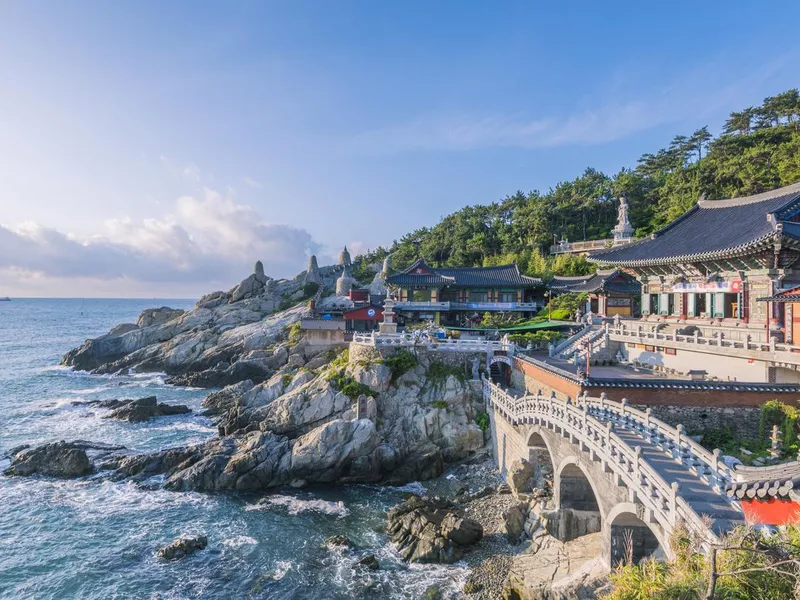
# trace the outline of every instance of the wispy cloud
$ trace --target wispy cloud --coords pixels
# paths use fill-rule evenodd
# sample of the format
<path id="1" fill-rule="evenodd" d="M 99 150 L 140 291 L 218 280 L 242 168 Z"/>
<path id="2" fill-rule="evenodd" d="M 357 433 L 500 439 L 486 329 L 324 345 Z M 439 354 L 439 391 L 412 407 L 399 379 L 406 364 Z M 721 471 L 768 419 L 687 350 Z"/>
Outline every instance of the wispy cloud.
<path id="1" fill-rule="evenodd" d="M 247 176 L 243 178 L 243 182 L 248 186 L 255 189 L 261 190 L 264 188 L 263 184 L 256 180 Z"/>
<path id="2" fill-rule="evenodd" d="M 181 284 L 184 290 L 193 283 L 198 292 L 210 291 L 207 287 L 230 285 L 248 273 L 257 259 L 263 260 L 266 272 L 274 277 L 292 276 L 304 268 L 307 254 L 316 251 L 318 246 L 307 231 L 288 225 L 269 223 L 251 207 L 237 202 L 232 192 L 222 193 L 206 188 L 199 195 L 179 197 L 169 214 L 136 222 L 129 219 L 113 219 L 106 221 L 104 230 L 93 236 L 81 238 L 32 222 L 23 223 L 13 228 L 0 225 L 0 268 L 9 286 L 54 278 L 62 282 L 70 280 L 95 282 L 102 287 L 105 283 L 124 281 L 136 283 L 141 290 L 146 290 L 149 284 Z"/>
<path id="3" fill-rule="evenodd" d="M 535 117 L 529 115 L 498 112 L 488 114 L 465 111 L 419 116 L 401 123 L 360 133 L 351 140 L 351 146 L 360 151 L 384 153 L 424 150 L 457 151 L 504 147 L 533 148 L 598 144 L 612 141 L 665 124 L 676 123 L 691 119 L 712 117 L 736 108 L 757 89 L 761 89 L 775 74 L 793 61 L 798 52 L 790 52 L 745 76 L 722 81 L 713 64 L 705 65 L 647 96 L 637 98 L 613 96 L 598 105 L 568 115 Z"/>

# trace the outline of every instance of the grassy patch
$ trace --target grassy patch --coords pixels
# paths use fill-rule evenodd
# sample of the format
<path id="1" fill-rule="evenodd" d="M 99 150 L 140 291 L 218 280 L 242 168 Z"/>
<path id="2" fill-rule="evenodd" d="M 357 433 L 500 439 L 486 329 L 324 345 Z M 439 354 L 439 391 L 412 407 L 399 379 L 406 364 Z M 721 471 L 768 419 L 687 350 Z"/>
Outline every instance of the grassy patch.
<path id="1" fill-rule="evenodd" d="M 294 346 L 298 344 L 301 340 L 303 336 L 301 328 L 301 322 L 297 321 L 288 327 L 288 341 L 290 345 Z"/>
<path id="2" fill-rule="evenodd" d="M 287 373 L 282 376 L 282 384 L 284 388 L 288 387 L 292 381 L 294 377 L 294 375 L 289 373 Z"/>
<path id="3" fill-rule="evenodd" d="M 346 367 L 349 363 L 349 348 L 345 348 L 340 351 L 333 350 L 333 349 L 329 351 L 330 366 L 334 368 L 338 369 Z"/>
<path id="4" fill-rule="evenodd" d="M 431 405 L 437 409 L 446 410 L 450 407 L 449 406 L 447 402 L 441 400 L 437 400 L 432 402 Z"/>

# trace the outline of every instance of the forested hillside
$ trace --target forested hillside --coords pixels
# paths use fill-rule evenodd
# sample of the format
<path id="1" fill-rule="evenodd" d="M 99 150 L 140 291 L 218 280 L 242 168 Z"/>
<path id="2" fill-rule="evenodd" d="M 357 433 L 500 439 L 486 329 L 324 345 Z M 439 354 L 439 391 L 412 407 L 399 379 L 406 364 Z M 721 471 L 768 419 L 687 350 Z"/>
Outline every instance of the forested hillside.
<path id="1" fill-rule="evenodd" d="M 721 199 L 758 193 L 800 181 L 800 95 L 796 88 L 766 99 L 761 106 L 748 108 L 731 114 L 719 136 L 714 139 L 706 126 L 688 135 L 677 135 L 667 147 L 642 156 L 634 168 L 625 168 L 610 176 L 589 167 L 574 180 L 560 183 L 545 193 L 536 190 L 526 193 L 519 191 L 499 202 L 466 207 L 445 217 L 435 227 L 419 229 L 404 236 L 389 249 L 380 248 L 364 257 L 369 263 L 382 258 L 391 251 L 395 268 L 402 268 L 420 257 L 438 266 L 481 266 L 517 262 L 525 273 L 538 276 L 579 274 L 595 269 L 586 260 L 562 256 L 555 260 L 547 256 L 551 243 L 562 236 L 574 241 L 608 238 L 616 220 L 617 197 L 625 192 L 630 206 L 630 218 L 638 237 L 655 231 L 688 210 L 703 193 L 709 199 Z"/>

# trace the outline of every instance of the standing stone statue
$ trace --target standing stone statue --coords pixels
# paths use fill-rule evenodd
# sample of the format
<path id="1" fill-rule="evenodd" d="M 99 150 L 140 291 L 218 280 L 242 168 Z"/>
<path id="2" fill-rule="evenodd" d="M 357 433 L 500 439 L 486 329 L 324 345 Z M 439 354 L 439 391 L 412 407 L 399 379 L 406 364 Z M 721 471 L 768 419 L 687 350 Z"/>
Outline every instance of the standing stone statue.
<path id="1" fill-rule="evenodd" d="M 477 357 L 472 359 L 472 379 L 474 380 L 478 380 L 479 378 L 479 369 L 480 361 Z"/>
<path id="2" fill-rule="evenodd" d="M 618 218 L 617 223 L 613 230 L 614 243 L 623 243 L 629 241 L 633 236 L 634 230 L 629 220 L 628 213 L 628 204 L 625 194 L 622 194 L 619 200 L 620 204 L 618 211 Z"/>
<path id="3" fill-rule="evenodd" d="M 309 260 L 309 263 L 304 282 L 305 284 L 312 283 L 321 284 L 322 280 L 320 275 L 319 270 L 317 259 L 315 255 L 312 255 Z"/>

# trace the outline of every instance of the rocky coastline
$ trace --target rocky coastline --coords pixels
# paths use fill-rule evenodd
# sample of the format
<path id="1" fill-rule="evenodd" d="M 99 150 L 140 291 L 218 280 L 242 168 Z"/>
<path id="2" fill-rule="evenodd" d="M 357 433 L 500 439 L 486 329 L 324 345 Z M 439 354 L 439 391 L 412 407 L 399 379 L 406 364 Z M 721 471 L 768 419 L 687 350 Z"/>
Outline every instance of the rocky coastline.
<path id="1" fill-rule="evenodd" d="M 407 561 L 467 564 L 472 570 L 463 594 L 470 598 L 529 598 L 508 586 L 520 555 L 533 546 L 541 552 L 545 527 L 533 508 L 546 495 L 544 483 L 538 497 L 528 495 L 533 481 L 510 487 L 501 481 L 488 452 L 489 433 L 479 426 L 484 407 L 480 383 L 471 379 L 472 356 L 399 349 L 380 350 L 366 346 L 313 347 L 292 326 L 310 312 L 305 301 L 321 286 L 329 286 L 336 269 L 320 270 L 312 260 L 310 271 L 288 281 L 268 278 L 259 262 L 251 275 L 229 291 L 205 295 L 189 312 L 161 307 L 144 311 L 135 322 L 121 325 L 65 354 L 61 364 L 95 373 L 166 372 L 173 384 L 212 388 L 203 402 L 204 413 L 216 423 L 219 436 L 203 443 L 146 453 L 78 440 L 15 448 L 9 454 L 4 476 L 97 477 L 178 491 L 215 492 L 257 492 L 319 484 L 377 483 L 395 485 L 423 482 L 425 492 L 390 511 L 387 532 Z M 151 397 L 97 402 L 96 407 L 110 411 L 104 417 L 137 422 L 190 411 L 186 406 L 169 406 Z M 179 541 L 173 556 L 181 556 L 201 546 Z M 365 569 L 381 568 L 375 556 L 364 555 L 360 564 Z"/>

